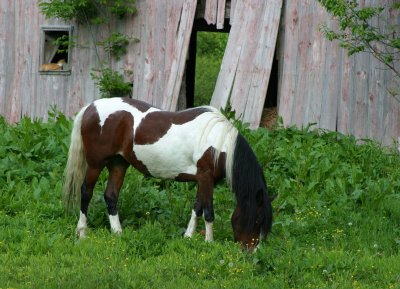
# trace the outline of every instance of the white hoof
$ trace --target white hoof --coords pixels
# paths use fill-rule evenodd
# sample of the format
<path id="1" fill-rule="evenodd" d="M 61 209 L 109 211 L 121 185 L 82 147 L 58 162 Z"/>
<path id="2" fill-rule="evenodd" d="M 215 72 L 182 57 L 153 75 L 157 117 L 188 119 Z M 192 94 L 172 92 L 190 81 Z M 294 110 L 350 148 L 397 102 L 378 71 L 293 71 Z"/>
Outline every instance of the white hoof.
<path id="1" fill-rule="evenodd" d="M 84 239 L 86 236 L 86 227 L 77 227 L 76 231 L 76 235 L 77 235 L 79 239 Z"/>
<path id="2" fill-rule="evenodd" d="M 111 228 L 111 231 L 116 234 L 121 234 L 122 232 L 122 228 L 120 223 L 118 214 L 114 215 L 109 215 L 109 219 Z"/>

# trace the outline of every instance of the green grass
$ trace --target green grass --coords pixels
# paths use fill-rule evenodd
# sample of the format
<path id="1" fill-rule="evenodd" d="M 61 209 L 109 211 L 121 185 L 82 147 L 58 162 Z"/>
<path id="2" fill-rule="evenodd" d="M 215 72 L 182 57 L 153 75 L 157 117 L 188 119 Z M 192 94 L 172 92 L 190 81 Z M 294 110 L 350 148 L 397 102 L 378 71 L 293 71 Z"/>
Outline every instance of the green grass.
<path id="1" fill-rule="evenodd" d="M 228 38 L 228 33 L 203 32 L 197 32 L 197 47 L 195 79 L 195 87 L 194 106 L 209 105 L 212 97 L 222 61 Z"/>
<path id="2" fill-rule="evenodd" d="M 89 210 L 89 228 L 87 240 L 77 240 L 74 232 L 78 215 L 69 216 L 65 214 L 61 202 L 62 176 L 67 154 L 71 122 L 61 115 L 54 114 L 47 123 L 25 119 L 13 127 L 0 118 L 0 288 L 400 288 L 400 156 L 394 149 L 382 148 L 373 141 L 358 142 L 353 138 L 334 133 L 311 129 L 279 128 L 273 132 L 263 129 L 243 132 L 253 147 L 264 169 L 271 194 L 279 194 L 273 203 L 275 220 L 272 233 L 255 254 L 245 254 L 234 241 L 229 219 L 234 206 L 234 197 L 223 183 L 215 189 L 215 243 L 204 243 L 204 236 L 197 234 L 191 241 L 181 237 L 189 218 L 195 194 L 194 184 L 144 178 L 132 169 L 128 172 L 119 203 L 123 232 L 119 237 L 110 233 L 102 192 L 104 188 L 106 174 L 102 175 Z"/>

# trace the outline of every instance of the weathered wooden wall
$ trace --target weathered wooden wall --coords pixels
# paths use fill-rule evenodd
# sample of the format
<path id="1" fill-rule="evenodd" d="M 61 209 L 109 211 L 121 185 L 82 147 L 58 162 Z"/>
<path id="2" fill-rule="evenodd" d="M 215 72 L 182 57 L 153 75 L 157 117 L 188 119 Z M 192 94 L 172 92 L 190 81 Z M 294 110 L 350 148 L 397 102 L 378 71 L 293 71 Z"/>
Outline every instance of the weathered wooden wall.
<path id="1" fill-rule="evenodd" d="M 385 144 L 389 144 L 400 135 L 400 103 L 389 94 L 387 89 L 396 85 L 393 81 L 394 75 L 370 54 L 366 53 L 357 54 L 349 57 L 346 51 L 338 47 L 338 43 L 326 40 L 319 29 L 320 25 L 328 22 L 330 26 L 335 25 L 334 21 L 329 22 L 330 17 L 315 0 L 303 0 L 301 1 L 285 1 L 280 33 L 278 56 L 280 66 L 279 71 L 279 114 L 283 117 L 284 125 L 291 125 L 304 126 L 310 123 L 316 123 L 318 127 L 353 135 L 359 138 L 374 138 Z M 376 6 L 393 3 L 393 0 L 365 0 L 363 4 Z M 391 23 L 400 27 L 400 17 L 392 11 L 388 11 L 387 16 Z"/>
<path id="2" fill-rule="evenodd" d="M 1 23 L 0 34 L 0 113 L 10 121 L 16 123 L 23 115 L 47 118 L 47 113 L 51 106 L 55 106 L 62 111 L 72 114 L 84 103 L 93 99 L 97 96 L 97 90 L 90 78 L 88 67 L 92 67 L 97 61 L 91 48 L 87 46 L 88 41 L 83 28 L 77 35 L 81 49 L 73 49 L 71 57 L 74 61 L 71 75 L 40 75 L 39 70 L 39 65 L 41 25 L 65 25 L 70 24 L 55 20 L 47 20 L 40 14 L 37 0 L 24 1 L 20 0 L 0 0 L 0 19 Z M 78 31 L 80 27 L 74 26 Z"/>
<path id="3" fill-rule="evenodd" d="M 388 145 L 400 135 L 400 103 L 390 96 L 387 89 L 394 85 L 393 74 L 369 54 L 359 54 L 349 57 L 337 44 L 325 40 L 319 29 L 319 25 L 328 21 L 329 17 L 315 0 L 290 1 L 256 0 L 205 0 L 205 20 L 221 28 L 224 23 L 222 9 L 228 7 L 232 28 L 212 103 L 219 107 L 230 97 L 237 112 L 253 127 L 258 126 L 269 77 L 279 16 L 282 15 L 278 36 L 277 56 L 279 63 L 279 113 L 283 118 L 285 124 L 302 126 L 315 121 L 319 127 L 354 135 L 359 138 L 372 137 Z M 84 104 L 98 98 L 99 92 L 90 76 L 90 69 L 97 66 L 99 61 L 91 39 L 101 39 L 111 31 L 119 30 L 141 41 L 129 45 L 128 54 L 119 61 L 111 61 L 112 66 L 122 72 L 132 70 L 134 75 L 126 74 L 126 79 L 134 82 L 133 96 L 167 109 L 175 109 L 181 84 L 189 39 L 197 0 L 137 0 L 138 15 L 121 22 L 117 21 L 109 25 L 90 30 L 77 24 L 45 19 L 40 13 L 37 0 L 0 0 L 0 113 L 12 122 L 18 121 L 23 115 L 46 118 L 48 110 L 53 105 L 70 116 L 77 112 Z M 40 75 L 39 65 L 41 25 L 70 25 L 74 26 L 73 35 L 77 37 L 78 47 L 71 50 L 71 75 Z M 400 16 L 390 11 L 387 18 L 400 28 Z M 397 0 L 364 0 L 365 5 L 389 3 Z M 107 59 L 107 55 L 99 51 L 100 59 Z M 281 1 L 285 4 L 279 14 Z"/>
<path id="4" fill-rule="evenodd" d="M 126 80 L 134 81 L 133 97 L 144 100 L 166 109 L 176 109 L 190 35 L 197 1 L 189 0 L 164 1 L 158 0 L 136 0 L 138 14 L 123 21 L 116 21 L 106 26 L 88 28 L 74 23 L 67 23 L 54 19 L 45 19 L 39 10 L 38 4 L 39 0 L 0 0 L 0 114 L 5 116 L 11 122 L 19 121 L 23 115 L 46 118 L 48 110 L 53 106 L 72 117 L 84 104 L 99 98 L 99 92 L 90 75 L 91 69 L 99 66 L 99 59 L 104 60 L 109 58 L 101 49 L 96 50 L 92 40 L 100 40 L 117 30 L 133 37 L 139 38 L 139 42 L 133 42 L 129 45 L 127 54 L 119 61 L 110 60 L 110 65 L 126 75 Z M 41 25 L 74 25 L 73 34 L 76 38 L 77 46 L 71 50 L 71 75 L 39 74 L 39 64 Z M 128 71 L 134 71 L 132 76 Z"/>

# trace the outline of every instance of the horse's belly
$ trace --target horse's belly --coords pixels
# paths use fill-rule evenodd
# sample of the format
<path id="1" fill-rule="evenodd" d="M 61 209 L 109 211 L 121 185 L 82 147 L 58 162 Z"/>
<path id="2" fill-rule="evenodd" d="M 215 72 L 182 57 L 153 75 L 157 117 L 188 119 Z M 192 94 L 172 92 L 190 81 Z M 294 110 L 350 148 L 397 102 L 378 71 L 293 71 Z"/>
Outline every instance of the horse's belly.
<path id="1" fill-rule="evenodd" d="M 134 145 L 134 151 L 136 158 L 144 164 L 152 176 L 157 177 L 171 179 L 176 178 L 179 174 L 183 173 L 195 175 L 197 171 L 196 161 L 193 158 L 193 153 L 184 149 L 176 147 L 163 147 L 158 144 L 152 144 L 148 145 Z"/>

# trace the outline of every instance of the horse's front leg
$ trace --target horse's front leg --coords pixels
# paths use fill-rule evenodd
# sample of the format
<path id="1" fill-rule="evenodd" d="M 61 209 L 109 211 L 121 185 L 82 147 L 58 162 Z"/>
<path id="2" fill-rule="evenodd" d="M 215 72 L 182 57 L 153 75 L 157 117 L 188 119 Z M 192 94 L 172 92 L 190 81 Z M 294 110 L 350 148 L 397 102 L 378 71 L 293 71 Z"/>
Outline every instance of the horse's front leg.
<path id="1" fill-rule="evenodd" d="M 192 211 L 191 217 L 184 235 L 185 237 L 190 238 L 192 237 L 196 229 L 197 225 L 197 221 L 198 217 L 194 208 Z"/>
<path id="2" fill-rule="evenodd" d="M 114 233 L 121 233 L 122 229 L 119 218 L 117 205 L 119 196 L 119 193 L 122 186 L 126 171 L 129 165 L 126 161 L 121 158 L 115 157 L 107 166 L 109 173 L 109 175 L 106 189 L 104 194 L 104 198 L 107 206 L 111 230 Z"/>
<path id="3" fill-rule="evenodd" d="M 198 188 L 197 192 L 196 199 L 190 220 L 185 235 L 187 237 L 192 237 L 197 225 L 197 219 L 202 216 L 204 217 L 205 225 L 205 241 L 213 241 L 213 223 L 214 219 L 213 198 L 213 191 L 214 183 L 213 179 L 211 175 L 207 173 L 199 176 L 198 184 Z"/>

